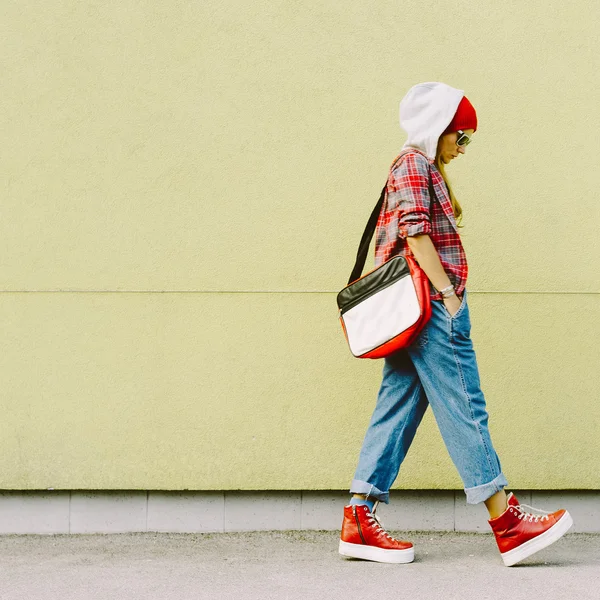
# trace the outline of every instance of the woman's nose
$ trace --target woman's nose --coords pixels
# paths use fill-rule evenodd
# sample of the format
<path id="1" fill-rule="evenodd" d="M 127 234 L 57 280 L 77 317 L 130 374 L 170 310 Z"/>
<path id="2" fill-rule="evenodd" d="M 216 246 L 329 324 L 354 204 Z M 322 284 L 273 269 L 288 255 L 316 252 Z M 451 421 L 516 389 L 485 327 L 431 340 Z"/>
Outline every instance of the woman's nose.
<path id="1" fill-rule="evenodd" d="M 465 153 L 466 149 L 464 146 L 458 146 L 458 152 L 459 152 L 463 154 Z"/>

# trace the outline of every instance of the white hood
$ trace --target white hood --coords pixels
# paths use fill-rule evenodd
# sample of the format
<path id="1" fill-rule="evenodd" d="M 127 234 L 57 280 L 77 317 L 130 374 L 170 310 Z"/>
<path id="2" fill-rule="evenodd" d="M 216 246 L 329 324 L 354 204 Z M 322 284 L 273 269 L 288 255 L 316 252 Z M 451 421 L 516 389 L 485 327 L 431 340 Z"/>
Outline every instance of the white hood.
<path id="1" fill-rule="evenodd" d="M 415 85 L 410 89 L 400 103 L 399 111 L 400 125 L 408 133 L 408 138 L 403 147 L 416 147 L 424 152 L 431 160 L 435 160 L 438 141 L 440 136 L 453 119 L 459 104 L 464 95 L 464 91 L 439 82 L 427 82 Z"/>

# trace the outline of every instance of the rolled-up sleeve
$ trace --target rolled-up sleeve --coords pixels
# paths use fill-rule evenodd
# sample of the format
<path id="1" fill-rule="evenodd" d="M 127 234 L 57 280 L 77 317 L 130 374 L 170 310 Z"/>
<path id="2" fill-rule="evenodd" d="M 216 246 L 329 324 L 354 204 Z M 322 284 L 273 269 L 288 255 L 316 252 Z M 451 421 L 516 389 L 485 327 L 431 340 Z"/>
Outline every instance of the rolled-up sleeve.
<path id="1" fill-rule="evenodd" d="M 400 238 L 431 233 L 429 182 L 429 163 L 425 157 L 415 152 L 407 155 L 391 173 L 388 191 L 388 209 L 396 212 L 398 223 L 398 234 Z"/>

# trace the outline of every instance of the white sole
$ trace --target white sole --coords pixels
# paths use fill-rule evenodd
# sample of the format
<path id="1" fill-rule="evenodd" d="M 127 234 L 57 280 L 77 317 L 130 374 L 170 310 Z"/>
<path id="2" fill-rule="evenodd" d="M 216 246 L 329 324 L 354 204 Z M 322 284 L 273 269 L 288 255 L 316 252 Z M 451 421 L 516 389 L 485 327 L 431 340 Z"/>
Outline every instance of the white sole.
<path id="1" fill-rule="evenodd" d="M 514 549 L 501 554 L 503 561 L 506 566 L 511 566 L 521 561 L 555 542 L 566 533 L 573 524 L 573 520 L 569 513 L 565 512 L 558 522 L 554 526 L 538 536 L 526 542 Z"/>
<path id="2" fill-rule="evenodd" d="M 340 540 L 339 547 L 339 553 L 344 556 L 379 562 L 390 563 L 411 563 L 414 559 L 414 547 L 402 550 L 384 549 L 362 544 L 353 544 Z"/>

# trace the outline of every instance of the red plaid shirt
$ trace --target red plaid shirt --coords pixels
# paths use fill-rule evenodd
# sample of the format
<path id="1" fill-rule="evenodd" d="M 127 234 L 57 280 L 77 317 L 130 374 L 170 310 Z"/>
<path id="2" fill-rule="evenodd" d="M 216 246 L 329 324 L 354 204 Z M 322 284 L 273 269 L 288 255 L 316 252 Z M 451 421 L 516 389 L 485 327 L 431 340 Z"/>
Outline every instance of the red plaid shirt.
<path id="1" fill-rule="evenodd" d="M 397 254 L 414 256 L 406 241 L 406 237 L 422 234 L 429 235 L 439 255 L 441 263 L 456 291 L 457 295 L 462 295 L 465 288 L 468 272 L 467 259 L 459 235 L 448 191 L 442 176 L 432 160 L 418 149 L 410 147 L 403 150 L 396 158 L 390 169 L 387 185 L 385 200 L 376 226 L 375 267 Z M 430 203 L 429 184 L 429 168 L 431 172 L 436 201 Z M 442 296 L 430 282 L 431 300 L 441 300 Z"/>

